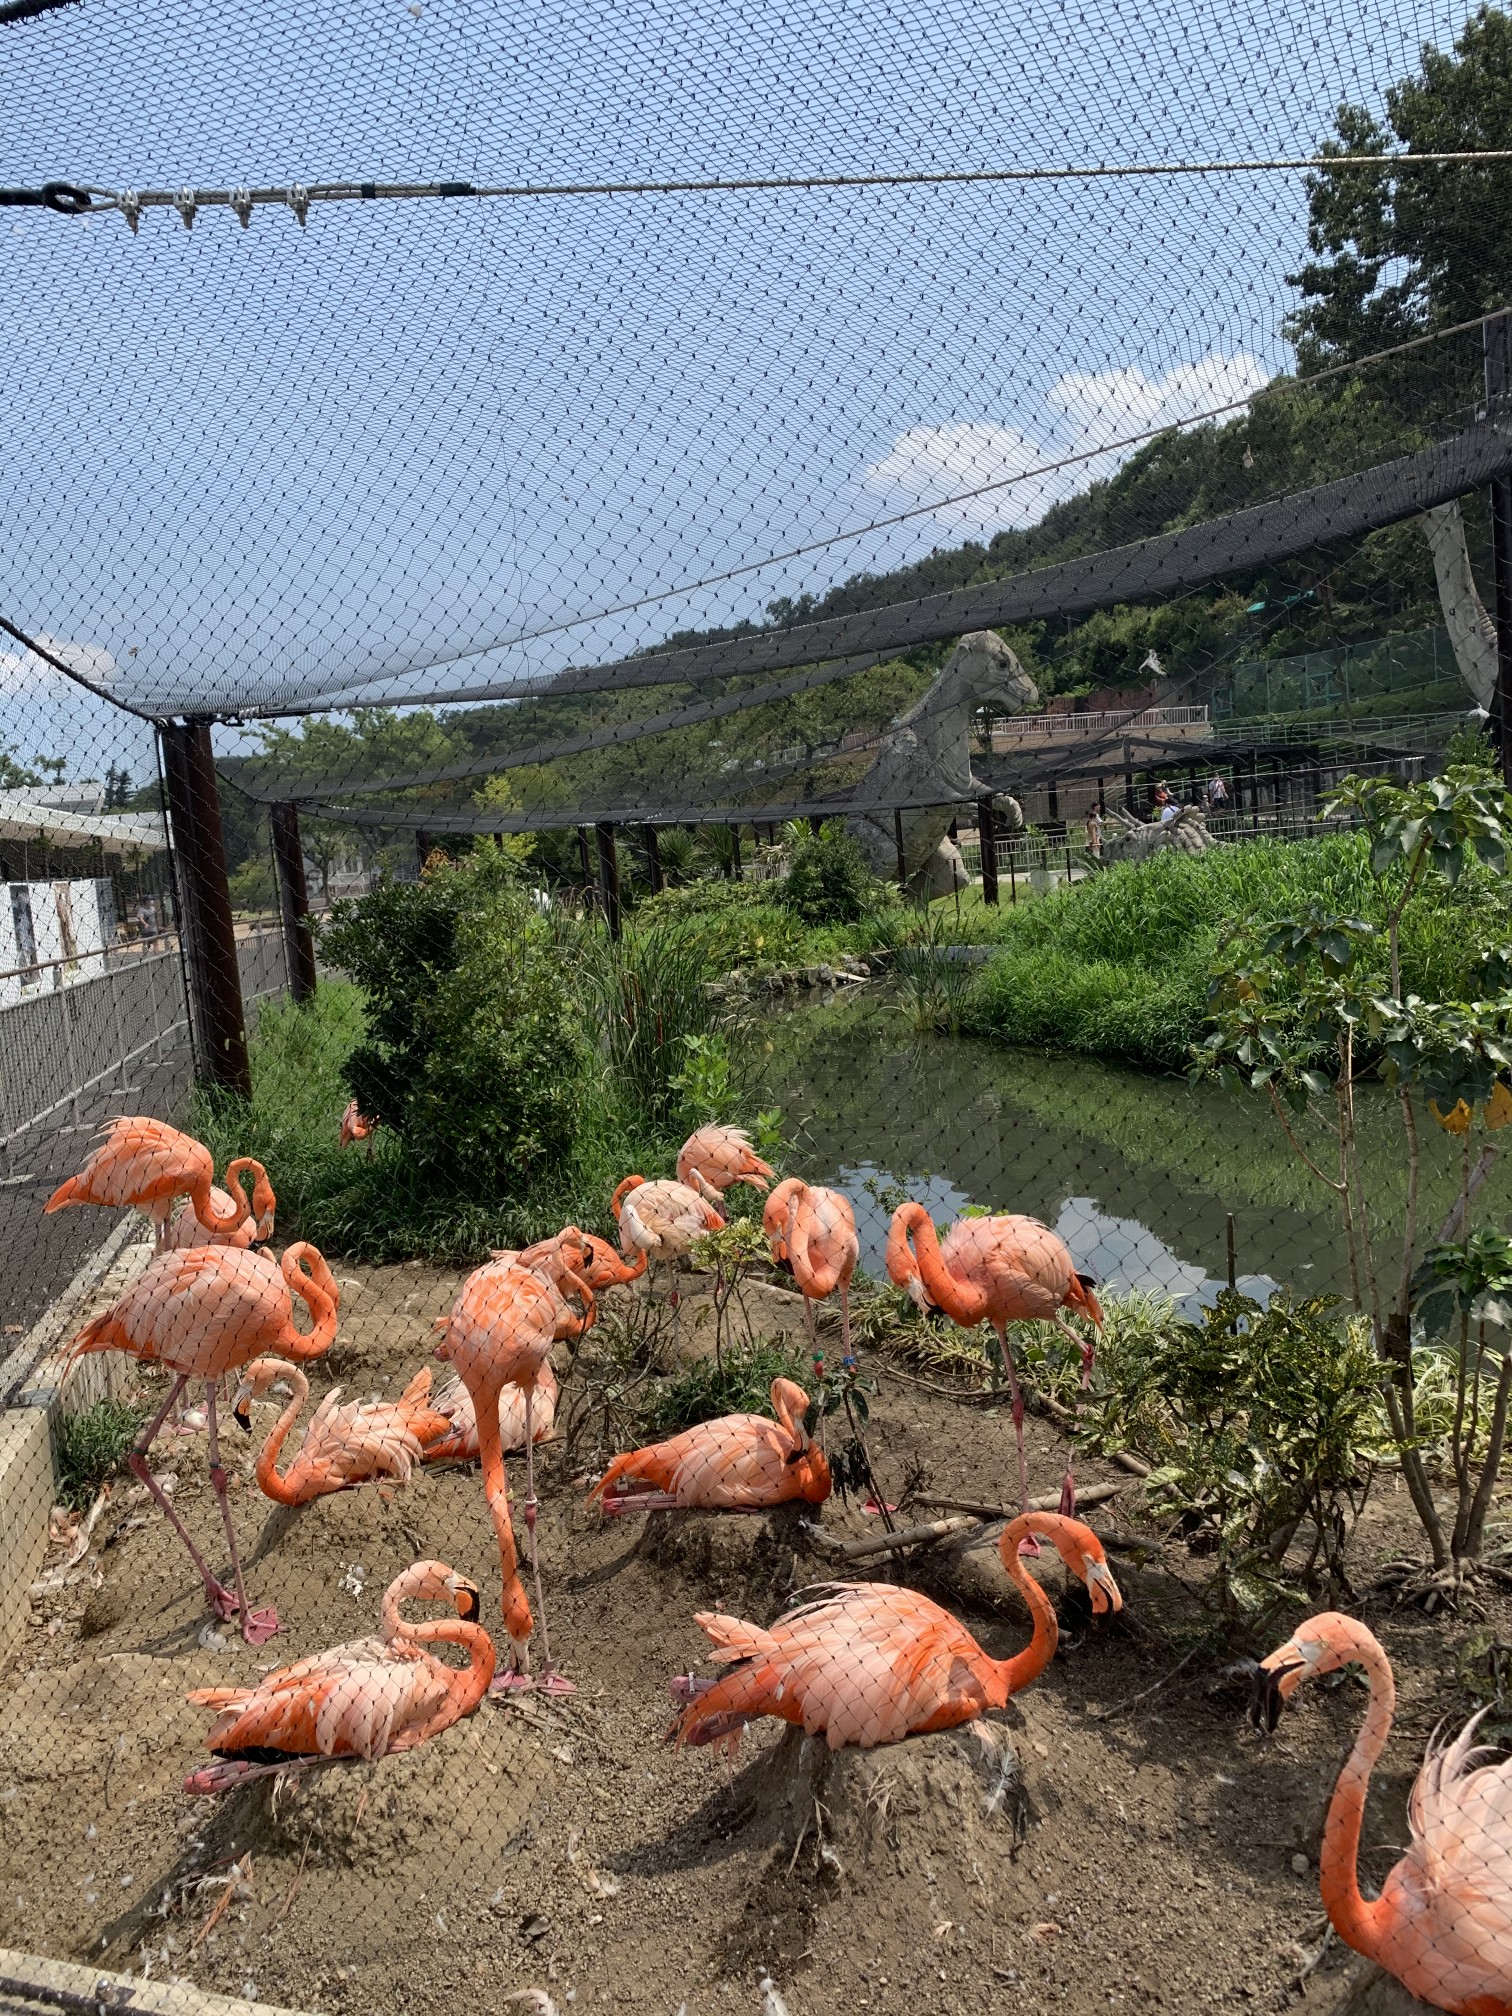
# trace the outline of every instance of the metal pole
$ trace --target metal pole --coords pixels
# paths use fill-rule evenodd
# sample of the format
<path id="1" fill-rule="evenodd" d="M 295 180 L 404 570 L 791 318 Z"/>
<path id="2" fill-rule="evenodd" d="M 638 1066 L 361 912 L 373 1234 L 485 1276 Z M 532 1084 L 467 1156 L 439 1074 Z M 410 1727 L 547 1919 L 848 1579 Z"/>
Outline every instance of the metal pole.
<path id="1" fill-rule="evenodd" d="M 811 834 L 817 837 L 822 830 L 823 820 L 819 815 L 810 814 L 808 820 Z"/>
<path id="2" fill-rule="evenodd" d="M 1132 739 L 1125 737 L 1123 747 L 1125 787 L 1125 810 L 1132 813 L 1134 809 L 1134 778 L 1132 766 Z"/>
<path id="3" fill-rule="evenodd" d="M 996 856 L 996 837 L 995 816 L 991 798 L 986 796 L 978 801 L 977 808 L 983 903 L 996 907 L 999 903 L 999 889 Z"/>
<path id="4" fill-rule="evenodd" d="M 621 897 L 614 827 L 611 822 L 597 822 L 594 829 L 597 849 L 600 893 L 606 923 L 611 940 L 618 941 L 621 935 Z"/>
<path id="5" fill-rule="evenodd" d="M 1512 783 L 1512 479 L 1502 475 L 1490 484 L 1494 574 L 1494 605 L 1498 667 L 1496 687 L 1489 713 L 1488 730 L 1499 753 L 1504 781 Z M 1484 362 L 1488 417 L 1505 425 L 1512 417 L 1512 321 L 1505 312 L 1483 323 Z"/>
<path id="6" fill-rule="evenodd" d="M 190 913 L 189 973 L 202 1042 L 201 1070 L 210 1083 L 250 1101 L 252 1086 L 235 934 L 209 720 L 161 724 L 170 815 Z"/>
<path id="7" fill-rule="evenodd" d="M 415 840 L 418 869 L 423 872 L 432 849 L 430 835 L 423 829 L 416 829 Z"/>
<path id="8" fill-rule="evenodd" d="M 316 988 L 315 948 L 309 917 L 309 902 L 297 809 L 291 802 L 272 806 L 270 820 L 279 887 L 280 906 L 291 995 L 297 1006 L 313 999 Z"/>
<path id="9" fill-rule="evenodd" d="M 732 880 L 741 880 L 743 870 L 739 823 L 734 823 L 728 829 L 731 835 L 732 847 L 730 865 Z"/>
<path id="10" fill-rule="evenodd" d="M 651 893 L 659 893 L 666 885 L 660 858 L 658 833 L 654 825 L 647 824 L 643 829 L 645 849 L 648 866 L 648 880 Z"/>
<path id="11" fill-rule="evenodd" d="M 588 843 L 585 829 L 579 825 L 577 832 L 581 874 L 585 895 L 591 890 L 594 878 L 590 862 Z"/>
<path id="12" fill-rule="evenodd" d="M 907 875 L 902 810 L 895 807 L 894 818 L 894 828 L 897 880 L 900 891 L 906 887 Z"/>

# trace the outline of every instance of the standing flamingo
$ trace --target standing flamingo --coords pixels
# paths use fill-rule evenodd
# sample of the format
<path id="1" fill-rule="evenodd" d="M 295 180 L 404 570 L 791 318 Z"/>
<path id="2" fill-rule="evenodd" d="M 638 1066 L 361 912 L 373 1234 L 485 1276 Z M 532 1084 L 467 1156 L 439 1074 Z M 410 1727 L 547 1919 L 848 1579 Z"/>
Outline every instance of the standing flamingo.
<path id="1" fill-rule="evenodd" d="M 247 1213 L 238 1185 L 245 1172 L 254 1176 L 255 1239 L 264 1240 L 272 1236 L 275 1198 L 262 1164 L 247 1156 L 233 1160 L 226 1170 L 225 1209 L 216 1205 L 212 1151 L 194 1138 L 154 1118 L 139 1116 L 119 1118 L 109 1124 L 78 1174 L 61 1184 L 43 1207 L 47 1214 L 77 1203 L 143 1209 L 153 1220 L 157 1249 L 163 1251 L 173 1201 L 187 1193 L 196 1219 L 209 1233 L 237 1244 L 251 1243 L 237 1237 Z"/>
<path id="2" fill-rule="evenodd" d="M 383 1602 L 381 1635 L 336 1647 L 264 1676 L 255 1686 L 199 1689 L 188 1694 L 189 1703 L 214 1708 L 218 1715 L 205 1741 L 220 1761 L 190 1775 L 183 1788 L 189 1793 L 218 1794 L 304 1759 L 354 1757 L 370 1760 L 416 1747 L 476 1710 L 493 1676 L 496 1660 L 492 1639 L 479 1623 L 478 1585 L 439 1561 L 414 1562 L 389 1587 Z M 461 1623 L 442 1618 L 412 1625 L 400 1615 L 399 1603 L 407 1598 L 454 1602 Z M 423 1649 L 436 1642 L 460 1645 L 470 1654 L 467 1668 L 456 1669 Z"/>
<path id="3" fill-rule="evenodd" d="M 366 1154 L 370 1161 L 373 1153 L 372 1139 L 378 1123 L 367 1118 L 360 1110 L 357 1100 L 353 1097 L 344 1110 L 339 1129 L 339 1146 L 343 1149 L 359 1141 L 367 1143 Z"/>
<path id="4" fill-rule="evenodd" d="M 446 1323 L 446 1333 L 435 1354 L 454 1365 L 470 1393 L 477 1430 L 484 1488 L 500 1552 L 505 1626 L 511 1647 L 510 1672 L 494 1683 L 495 1687 L 530 1686 L 528 1642 L 534 1624 L 521 1579 L 510 1514 L 500 1427 L 500 1399 L 505 1385 L 518 1386 L 524 1397 L 527 1494 L 525 1513 L 543 1641 L 542 1685 L 549 1691 L 572 1692 L 572 1684 L 553 1671 L 536 1543 L 537 1503 L 534 1478 L 533 1400 L 547 1365 L 557 1323 L 557 1291 L 531 1270 L 515 1264 L 491 1262 L 475 1270 L 464 1283 Z"/>
<path id="5" fill-rule="evenodd" d="M 864 1748 L 973 1721 L 1031 1683 L 1049 1666 L 1058 1640 L 1057 1620 L 1048 1596 L 1021 1563 L 1018 1541 L 1029 1534 L 1043 1534 L 1089 1590 L 1094 1614 L 1119 1610 L 1122 1600 L 1098 1539 L 1083 1523 L 1056 1514 L 1027 1513 L 1009 1523 L 998 1542 L 1003 1565 L 1030 1608 L 1034 1631 L 1028 1648 L 1006 1660 L 993 1660 L 954 1616 L 911 1588 L 866 1583 L 822 1585 L 814 1600 L 778 1619 L 769 1631 L 729 1616 L 701 1613 L 695 1619 L 714 1645 L 713 1658 L 730 1669 L 718 1680 L 681 1679 L 673 1683 L 674 1698 L 684 1705 L 671 1731 L 680 1743 L 699 1745 L 735 1738 L 750 1720 L 769 1714 L 800 1726 L 810 1737 L 824 1731 L 831 1751 L 848 1745 Z"/>
<path id="6" fill-rule="evenodd" d="M 323 1397 L 306 1430 L 299 1452 L 282 1476 L 275 1467 L 285 1441 L 309 1397 L 309 1381 L 299 1366 L 275 1357 L 260 1357 L 245 1367 L 231 1410 L 240 1427 L 251 1433 L 250 1405 L 281 1378 L 293 1389 L 292 1397 L 265 1441 L 256 1460 L 255 1479 L 266 1497 L 290 1507 L 385 1475 L 405 1484 L 427 1447 L 451 1432 L 451 1420 L 431 1406 L 431 1372 L 423 1366 L 395 1402 L 339 1402 L 340 1388 L 333 1388 Z"/>
<path id="7" fill-rule="evenodd" d="M 675 1286 L 675 1263 L 688 1254 L 695 1239 L 709 1231 L 721 1229 L 727 1221 L 713 1200 L 683 1182 L 664 1179 L 649 1181 L 637 1174 L 621 1181 L 611 1200 L 611 1209 L 618 1224 L 622 1250 L 642 1256 L 646 1269 L 659 1260 L 666 1263 L 673 1282 L 670 1299 L 680 1319 L 680 1307 Z"/>
<path id="8" fill-rule="evenodd" d="M 1012 1215 L 965 1218 L 954 1224 L 941 1245 L 926 1208 L 910 1201 L 893 1213 L 886 1252 L 886 1270 L 895 1285 L 906 1288 L 922 1309 L 938 1308 L 960 1327 L 972 1328 L 987 1320 L 997 1332 L 1010 1383 L 1022 1509 L 1028 1509 L 1028 1482 L 1023 1430 L 1024 1404 L 1006 1332 L 1008 1322 L 1030 1319 L 1050 1321 L 1081 1353 L 1083 1387 L 1089 1383 L 1094 1344 L 1071 1329 L 1057 1314 L 1062 1307 L 1076 1309 L 1100 1329 L 1104 1316 L 1090 1283 L 1078 1274 L 1072 1254 L 1058 1236 L 1034 1218 Z M 1074 1510 L 1074 1479 L 1069 1463 L 1063 1487 L 1062 1511 Z"/>
<path id="9" fill-rule="evenodd" d="M 843 1358 L 850 1360 L 849 1292 L 860 1251 L 853 1206 L 843 1193 L 788 1177 L 770 1193 L 763 1212 L 763 1227 L 770 1244 L 774 1264 L 788 1266 L 803 1296 L 809 1339 L 818 1349 L 812 1302 L 825 1299 L 839 1288 Z"/>
<path id="10" fill-rule="evenodd" d="M 1358 1662 L 1367 1673 L 1371 1697 L 1358 1737 L 1338 1779 L 1327 1813 L 1320 1858 L 1320 1898 L 1340 1939 L 1400 1981 L 1414 1996 L 1456 2016 L 1512 2016 L 1512 1757 L 1489 1763 L 1494 1753 L 1473 1744 L 1482 1709 L 1451 1742 L 1432 1737 L 1409 1800 L 1410 1846 L 1388 1874 L 1377 1899 L 1365 1900 L 1358 1885 L 1358 1849 L 1371 1770 L 1386 1748 L 1396 1704 L 1393 1674 L 1385 1651 L 1366 1626 L 1337 1612 L 1314 1615 L 1261 1664 L 1252 1715 L 1257 1725 L 1274 1731 L 1284 1703 L 1303 1682 Z"/>
<path id="11" fill-rule="evenodd" d="M 695 1507 L 714 1510 L 758 1511 L 799 1498 L 816 1505 L 830 1496 L 831 1482 L 827 1461 L 803 1428 L 810 1397 L 793 1381 L 781 1377 L 771 1384 L 772 1419 L 754 1414 L 737 1414 L 703 1422 L 661 1443 L 616 1456 L 588 1497 L 607 1513 Z"/>
<path id="12" fill-rule="evenodd" d="M 220 1378 L 268 1352 L 306 1363 L 324 1353 L 335 1339 L 338 1289 L 319 1250 L 300 1241 L 287 1249 L 277 1265 L 265 1252 L 218 1246 L 171 1250 L 156 1257 L 111 1309 L 89 1322 L 75 1340 L 75 1355 L 122 1349 L 143 1363 L 161 1364 L 176 1375 L 161 1409 L 140 1435 L 128 1459 L 130 1470 L 147 1488 L 191 1554 L 213 1612 L 224 1620 L 239 1615 L 243 1639 L 260 1644 L 278 1630 L 277 1611 L 249 1609 L 219 1452 L 215 1391 Z M 149 1449 L 191 1377 L 206 1381 L 210 1475 L 227 1538 L 235 1587 L 233 1594 L 214 1576 L 146 1461 Z M 295 1329 L 291 1293 L 299 1295 L 314 1323 L 309 1336 Z"/>
<path id="13" fill-rule="evenodd" d="M 698 1191 L 708 1201 L 718 1204 L 724 1193 L 736 1184 L 744 1184 L 764 1193 L 777 1173 L 754 1152 L 748 1133 L 735 1127 L 709 1125 L 696 1130 L 684 1143 L 676 1161 L 677 1181 Z"/>

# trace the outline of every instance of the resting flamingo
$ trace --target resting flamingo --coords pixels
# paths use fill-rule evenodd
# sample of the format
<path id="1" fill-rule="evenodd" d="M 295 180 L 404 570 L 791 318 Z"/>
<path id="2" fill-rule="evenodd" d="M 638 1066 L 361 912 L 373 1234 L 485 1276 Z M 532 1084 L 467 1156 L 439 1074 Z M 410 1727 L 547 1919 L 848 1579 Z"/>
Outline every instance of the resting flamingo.
<path id="1" fill-rule="evenodd" d="M 1482 1709 L 1451 1742 L 1432 1737 L 1408 1802 L 1410 1845 L 1386 1877 L 1378 1899 L 1366 1900 L 1359 1888 L 1358 1853 L 1370 1773 L 1387 1746 L 1396 1702 L 1393 1676 L 1386 1652 L 1366 1626 L 1337 1612 L 1314 1615 L 1260 1665 L 1253 1712 L 1256 1725 L 1275 1730 L 1283 1704 L 1303 1682 L 1358 1662 L 1369 1677 L 1370 1701 L 1358 1736 L 1337 1782 L 1326 1816 L 1320 1859 L 1320 1894 L 1330 1922 L 1343 1941 L 1391 1974 L 1416 1997 L 1455 2016 L 1512 2016 L 1512 1757 L 1490 1762 L 1495 1753 L 1473 1744 Z"/>
<path id="2" fill-rule="evenodd" d="M 357 1101 L 354 1097 L 348 1103 L 343 1113 L 339 1130 L 339 1146 L 344 1149 L 356 1142 L 367 1142 L 366 1154 L 370 1160 L 373 1152 L 372 1139 L 378 1123 L 369 1119 L 361 1112 Z"/>
<path id="3" fill-rule="evenodd" d="M 476 1417 L 471 1395 L 459 1375 L 453 1375 L 436 1393 L 430 1406 L 447 1420 L 447 1433 L 424 1446 L 421 1459 L 428 1465 L 454 1462 L 467 1463 L 479 1460 L 480 1453 Z M 532 1439 L 537 1445 L 552 1439 L 560 1388 L 550 1364 L 543 1367 L 532 1395 Z M 525 1394 L 518 1386 L 506 1385 L 501 1395 L 498 1411 L 502 1452 L 506 1455 L 523 1449 L 525 1441 Z"/>
<path id="4" fill-rule="evenodd" d="M 303 1760 L 355 1757 L 370 1760 L 416 1747 L 476 1710 L 493 1676 L 496 1660 L 492 1641 L 479 1622 L 480 1594 L 477 1585 L 442 1562 L 421 1559 L 392 1581 L 383 1602 L 380 1635 L 333 1648 L 271 1673 L 250 1687 L 213 1687 L 190 1692 L 188 1702 L 218 1711 L 206 1742 L 219 1761 L 188 1776 L 183 1787 L 189 1793 L 218 1794 Z M 454 1603 L 460 1623 L 442 1618 L 411 1625 L 400 1613 L 399 1603 L 410 1598 Z M 424 1649 L 433 1642 L 460 1645 L 470 1654 L 467 1668 L 454 1668 Z"/>
<path id="5" fill-rule="evenodd" d="M 1006 1329 L 1008 1322 L 1035 1319 L 1051 1322 L 1081 1353 L 1083 1387 L 1090 1381 L 1094 1344 L 1070 1328 L 1057 1314 L 1062 1307 L 1076 1309 L 1100 1329 L 1104 1317 L 1089 1280 L 1078 1273 L 1071 1252 L 1055 1233 L 1034 1218 L 1012 1214 L 959 1219 L 941 1244 L 925 1206 L 909 1201 L 893 1214 L 886 1252 L 886 1270 L 895 1285 L 906 1288 L 923 1310 L 938 1309 L 965 1329 L 989 1321 L 997 1333 L 1010 1383 L 1022 1509 L 1028 1509 L 1028 1483 L 1023 1431 L 1024 1405 Z M 1063 1487 L 1062 1511 L 1074 1511 L 1074 1478 L 1069 1463 Z"/>
<path id="6" fill-rule="evenodd" d="M 863 1748 L 974 1721 L 1031 1683 L 1048 1667 L 1059 1632 L 1051 1601 L 1020 1560 L 1020 1538 L 1039 1533 L 1052 1542 L 1070 1571 L 1086 1582 L 1095 1614 L 1118 1611 L 1122 1601 L 1101 1545 L 1085 1524 L 1055 1514 L 1027 1513 L 1007 1524 L 998 1544 L 1003 1565 L 1029 1606 L 1034 1628 L 1029 1646 L 1008 1660 L 993 1660 L 955 1617 L 915 1590 L 888 1584 L 822 1584 L 814 1598 L 765 1629 L 728 1616 L 700 1613 L 695 1619 L 714 1645 L 713 1658 L 730 1669 L 718 1680 L 681 1679 L 673 1683 L 674 1699 L 684 1704 L 671 1732 L 679 1743 L 735 1742 L 746 1723 L 762 1716 L 780 1717 L 814 1736 L 823 1731 L 831 1751 L 848 1745 Z"/>
<path id="7" fill-rule="evenodd" d="M 249 1609 L 219 1451 L 216 1405 L 219 1378 L 268 1353 L 307 1363 L 323 1354 L 334 1340 L 339 1292 L 319 1250 L 300 1241 L 287 1249 L 278 1264 L 265 1252 L 218 1246 L 171 1250 L 156 1257 L 111 1309 L 89 1322 L 75 1339 L 75 1356 L 119 1349 L 143 1363 L 164 1365 L 175 1376 L 161 1409 L 140 1435 L 127 1461 L 131 1471 L 148 1489 L 190 1553 L 214 1613 L 225 1620 L 240 1615 L 242 1637 L 250 1644 L 262 1643 L 278 1629 L 277 1611 Z M 228 1591 L 211 1571 L 147 1462 L 149 1449 L 191 1377 L 206 1380 L 210 1476 L 225 1530 L 236 1589 Z M 300 1297 L 314 1323 L 311 1333 L 303 1336 L 294 1325 L 291 1292 Z"/>
<path id="8" fill-rule="evenodd" d="M 717 1205 L 730 1187 L 741 1183 L 764 1193 L 777 1173 L 754 1152 L 748 1133 L 736 1127 L 709 1125 L 696 1130 L 683 1144 L 676 1161 L 677 1180 Z"/>
<path id="9" fill-rule="evenodd" d="M 176 1199 L 187 1195 L 195 1219 L 205 1232 L 222 1242 L 243 1246 L 272 1237 L 276 1199 L 262 1164 L 249 1157 L 236 1158 L 227 1167 L 224 1191 L 214 1189 L 214 1157 L 204 1144 L 165 1123 L 146 1116 L 130 1116 L 111 1121 L 78 1173 L 56 1188 L 43 1209 L 49 1214 L 77 1203 L 141 1209 L 153 1220 L 157 1250 L 162 1251 L 168 1242 L 169 1219 Z M 253 1175 L 253 1231 L 248 1237 L 240 1236 L 249 1214 L 239 1185 L 244 1174 Z"/>
<path id="10" fill-rule="evenodd" d="M 511 1648 L 510 1671 L 494 1683 L 496 1687 L 531 1686 L 528 1645 L 534 1623 L 518 1569 L 518 1556 L 511 1523 L 500 1426 L 500 1399 L 506 1385 L 518 1386 L 523 1396 L 527 1489 L 525 1512 L 542 1633 L 543 1661 L 541 1684 L 549 1691 L 572 1692 L 572 1684 L 553 1671 L 536 1543 L 537 1502 L 534 1479 L 533 1402 L 546 1370 L 557 1323 L 557 1292 L 533 1270 L 511 1263 L 489 1262 L 469 1275 L 450 1313 L 436 1355 L 454 1365 L 472 1400 L 485 1491 L 500 1553 L 503 1613 Z"/>
<path id="11" fill-rule="evenodd" d="M 811 1342 L 817 1344 L 813 1304 L 839 1290 L 843 1357 L 850 1359 L 849 1292 L 860 1251 L 853 1206 L 843 1193 L 788 1177 L 771 1192 L 764 1209 L 763 1225 L 775 1264 L 786 1265 L 803 1295 L 806 1322 Z"/>
<path id="12" fill-rule="evenodd" d="M 256 1461 L 255 1477 L 264 1496 L 289 1507 L 383 1476 L 405 1484 L 428 1446 L 449 1433 L 452 1422 L 431 1405 L 431 1372 L 423 1366 L 395 1402 L 340 1402 L 340 1387 L 325 1393 L 306 1429 L 299 1452 L 281 1476 L 276 1465 L 284 1444 L 309 1397 L 309 1380 L 296 1364 L 274 1357 L 259 1357 L 244 1368 L 231 1411 L 244 1431 L 251 1433 L 250 1406 L 281 1379 L 292 1388 L 292 1397 L 265 1440 Z"/>
<path id="13" fill-rule="evenodd" d="M 830 1495 L 831 1483 L 827 1461 L 804 1429 L 809 1397 L 794 1381 L 779 1377 L 771 1386 L 772 1419 L 754 1414 L 738 1414 L 703 1422 L 661 1443 L 616 1456 L 588 1497 L 607 1513 L 683 1508 L 757 1512 L 795 1499 L 820 1504 Z"/>

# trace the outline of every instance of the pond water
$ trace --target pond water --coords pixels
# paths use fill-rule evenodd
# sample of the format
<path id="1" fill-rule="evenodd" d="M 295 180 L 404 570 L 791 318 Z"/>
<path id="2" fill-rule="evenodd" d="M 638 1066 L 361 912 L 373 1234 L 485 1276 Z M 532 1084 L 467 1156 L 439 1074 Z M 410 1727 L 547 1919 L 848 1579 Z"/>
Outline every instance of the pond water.
<path id="1" fill-rule="evenodd" d="M 1108 1287 L 1169 1295 L 1189 1311 L 1210 1300 L 1226 1279 L 1227 1219 L 1234 1216 L 1237 1285 L 1263 1302 L 1281 1285 L 1297 1296 L 1348 1291 L 1347 1262 L 1335 1199 L 1293 1156 L 1264 1103 L 1086 1058 L 1011 1051 L 975 1039 L 913 1035 L 901 1010 L 870 989 L 855 999 L 773 1013 L 763 1024 L 765 1098 L 781 1107 L 795 1171 L 845 1190 L 856 1206 L 864 1269 L 880 1280 L 890 1207 L 871 1193 L 899 1185 L 943 1223 L 969 1204 L 1033 1215 L 1059 1231 L 1079 1263 Z M 1362 1090 L 1359 1121 L 1373 1219 L 1399 1227 L 1406 1185 L 1397 1107 L 1381 1087 Z M 1431 1237 L 1454 1202 L 1459 1145 L 1431 1124 L 1425 1126 L 1422 1223 Z M 1475 1218 L 1505 1224 L 1512 1209 L 1512 1156 L 1502 1156 L 1476 1199 Z"/>

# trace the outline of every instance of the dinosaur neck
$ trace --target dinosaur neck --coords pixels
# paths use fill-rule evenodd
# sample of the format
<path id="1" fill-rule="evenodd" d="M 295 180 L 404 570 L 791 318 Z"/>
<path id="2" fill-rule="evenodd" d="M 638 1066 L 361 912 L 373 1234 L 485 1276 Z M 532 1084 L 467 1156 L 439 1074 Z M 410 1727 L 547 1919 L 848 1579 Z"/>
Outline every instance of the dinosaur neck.
<path id="1" fill-rule="evenodd" d="M 973 1327 L 984 1319 L 986 1312 L 986 1295 L 975 1284 L 959 1279 L 950 1272 L 943 1259 L 937 1233 L 927 1211 L 921 1204 L 904 1206 L 894 1223 L 894 1232 L 900 1231 L 906 1250 L 912 1233 L 911 1248 L 914 1266 L 930 1300 L 954 1322 L 963 1327 Z"/>
<path id="2" fill-rule="evenodd" d="M 1019 1553 L 1020 1540 L 1031 1533 L 1042 1533 L 1054 1539 L 1058 1530 L 1047 1515 L 1027 1513 L 1010 1522 L 999 1539 L 999 1551 L 1007 1574 L 1022 1595 L 1030 1611 L 1033 1629 L 1029 1645 L 1005 1661 L 990 1661 L 1002 1693 L 997 1706 L 1038 1678 L 1049 1666 L 1058 1644 L 1058 1624 L 1053 1606 L 1040 1584 L 1027 1570 Z"/>
<path id="3" fill-rule="evenodd" d="M 1370 1700 L 1359 1734 L 1337 1782 L 1326 1817 L 1320 1860 L 1320 1888 L 1323 1905 L 1337 1933 L 1348 1945 L 1370 1958 L 1375 1958 L 1382 1943 L 1381 1904 L 1363 1899 L 1358 1882 L 1358 1853 L 1371 1770 L 1385 1749 L 1394 1716 L 1395 1692 L 1390 1663 L 1374 1636 L 1362 1627 L 1351 1633 L 1350 1656 L 1365 1666 L 1369 1678 Z"/>
<path id="4" fill-rule="evenodd" d="M 309 1383 L 303 1372 L 291 1365 L 286 1372 L 294 1389 L 293 1396 L 265 1441 L 256 1461 L 255 1474 L 258 1486 L 266 1496 L 278 1503 L 290 1505 L 296 1502 L 296 1495 L 285 1479 L 277 1472 L 276 1463 L 285 1441 L 309 1396 Z"/>

